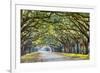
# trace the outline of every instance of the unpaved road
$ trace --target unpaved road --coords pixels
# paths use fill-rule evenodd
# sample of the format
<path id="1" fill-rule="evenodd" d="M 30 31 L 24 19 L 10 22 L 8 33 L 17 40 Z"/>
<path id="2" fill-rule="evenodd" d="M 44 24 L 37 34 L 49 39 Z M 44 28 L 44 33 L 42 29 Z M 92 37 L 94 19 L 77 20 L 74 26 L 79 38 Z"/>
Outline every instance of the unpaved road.
<path id="1" fill-rule="evenodd" d="M 40 59 L 38 59 L 42 62 L 53 61 L 61 61 L 70 60 L 72 58 L 70 57 L 65 57 L 62 55 L 54 52 L 46 51 L 39 51 L 40 55 Z"/>

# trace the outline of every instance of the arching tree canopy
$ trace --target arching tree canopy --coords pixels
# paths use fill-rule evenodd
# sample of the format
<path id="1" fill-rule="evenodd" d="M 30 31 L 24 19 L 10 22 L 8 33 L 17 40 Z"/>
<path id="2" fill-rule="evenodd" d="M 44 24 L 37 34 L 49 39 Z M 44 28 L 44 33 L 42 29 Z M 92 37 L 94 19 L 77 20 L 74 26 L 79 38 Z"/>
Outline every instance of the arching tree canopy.
<path id="1" fill-rule="evenodd" d="M 39 45 L 39 46 L 48 45 L 52 47 L 53 47 L 54 51 L 69 53 L 78 53 L 89 54 L 89 33 L 90 35 L 89 28 L 90 17 L 89 13 L 75 12 L 63 12 L 51 11 L 47 11 L 31 10 L 21 10 L 21 26 L 20 24 L 21 28 L 21 54 L 25 54 L 25 50 L 29 48 L 30 46 L 30 48 L 35 47 Z M 26 49 L 24 48 L 27 47 Z M 27 43 L 28 41 L 28 45 Z"/>

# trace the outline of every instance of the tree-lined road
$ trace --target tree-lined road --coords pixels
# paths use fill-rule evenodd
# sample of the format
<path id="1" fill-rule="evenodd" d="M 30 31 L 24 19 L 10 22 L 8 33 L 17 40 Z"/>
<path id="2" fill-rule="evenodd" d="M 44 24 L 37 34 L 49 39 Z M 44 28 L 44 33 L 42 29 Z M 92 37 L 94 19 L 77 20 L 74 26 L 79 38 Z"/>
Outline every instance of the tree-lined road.
<path id="1" fill-rule="evenodd" d="M 51 61 L 65 61 L 66 59 L 70 59 L 72 58 L 68 57 L 67 58 L 62 55 L 52 52 L 46 51 L 39 51 L 40 55 L 40 61 L 44 62 Z"/>
<path id="2" fill-rule="evenodd" d="M 62 61 L 75 60 L 85 60 L 89 59 L 89 56 L 87 55 L 73 54 L 68 54 L 64 55 L 65 53 L 54 52 L 48 51 L 39 51 L 37 52 L 33 53 L 35 52 L 28 54 L 27 54 L 21 57 L 21 61 L 22 63 L 26 63 L 39 62 L 43 62 L 56 61 Z"/>
<path id="3" fill-rule="evenodd" d="M 27 10 L 23 9 L 20 11 L 21 15 L 21 62 L 27 62 L 25 63 L 36 62 L 54 61 L 75 60 L 83 60 L 85 54 L 86 56 L 85 60 L 86 59 L 90 59 L 86 57 L 90 56 L 89 55 L 90 47 L 89 49 L 90 35 L 90 29 L 89 31 L 90 24 L 89 26 L 90 20 L 90 13 L 84 12 L 68 12 L 50 11 L 32 10 Z M 48 52 L 51 50 L 53 52 Z M 43 49 L 43 48 L 45 48 L 44 52 Z M 78 57 L 77 55 L 78 53 Z"/>

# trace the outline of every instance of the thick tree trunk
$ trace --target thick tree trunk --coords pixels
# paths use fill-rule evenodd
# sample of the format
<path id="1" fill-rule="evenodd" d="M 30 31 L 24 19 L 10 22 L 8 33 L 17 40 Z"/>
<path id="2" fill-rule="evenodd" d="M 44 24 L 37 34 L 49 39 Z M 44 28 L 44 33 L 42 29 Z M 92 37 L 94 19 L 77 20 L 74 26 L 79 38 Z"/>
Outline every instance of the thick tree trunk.
<path id="1" fill-rule="evenodd" d="M 89 40 L 85 41 L 87 40 L 82 41 L 84 42 L 85 49 L 84 50 L 84 54 L 89 54 Z"/>
<path id="2" fill-rule="evenodd" d="M 68 52 L 67 51 L 65 45 L 64 48 L 64 53 Z"/>
<path id="3" fill-rule="evenodd" d="M 88 54 L 89 52 L 89 47 L 88 43 L 85 43 L 85 49 L 86 47 L 85 51 L 85 54 Z"/>
<path id="4" fill-rule="evenodd" d="M 80 43 L 78 41 L 77 46 L 77 53 L 80 53 Z"/>
<path id="5" fill-rule="evenodd" d="M 80 44 L 77 40 L 76 42 L 75 47 L 75 53 L 80 53 Z"/>

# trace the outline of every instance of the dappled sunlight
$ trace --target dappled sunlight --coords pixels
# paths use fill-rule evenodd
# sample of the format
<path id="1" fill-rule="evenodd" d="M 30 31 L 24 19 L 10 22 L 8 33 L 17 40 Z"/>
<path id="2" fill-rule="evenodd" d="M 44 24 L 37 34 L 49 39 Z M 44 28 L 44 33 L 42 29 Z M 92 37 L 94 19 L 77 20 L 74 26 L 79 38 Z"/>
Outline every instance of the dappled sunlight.
<path id="1" fill-rule="evenodd" d="M 21 63 L 41 62 L 55 61 L 59 61 L 76 60 L 89 60 L 90 56 L 90 45 L 89 47 L 90 41 L 90 28 L 89 30 L 90 24 L 89 26 L 90 20 L 90 14 L 87 12 L 68 12 L 50 11 L 33 10 L 29 10 L 21 9 L 20 13 L 21 13 L 21 33 Z"/>
<path id="2" fill-rule="evenodd" d="M 76 58 L 85 59 L 89 59 L 89 55 L 79 54 L 69 54 L 63 53 L 64 56 L 69 57 Z"/>

